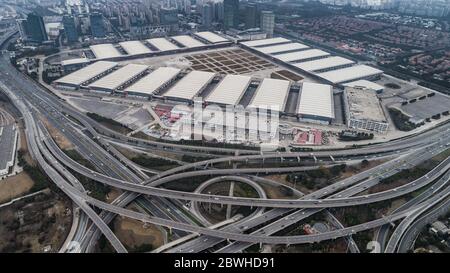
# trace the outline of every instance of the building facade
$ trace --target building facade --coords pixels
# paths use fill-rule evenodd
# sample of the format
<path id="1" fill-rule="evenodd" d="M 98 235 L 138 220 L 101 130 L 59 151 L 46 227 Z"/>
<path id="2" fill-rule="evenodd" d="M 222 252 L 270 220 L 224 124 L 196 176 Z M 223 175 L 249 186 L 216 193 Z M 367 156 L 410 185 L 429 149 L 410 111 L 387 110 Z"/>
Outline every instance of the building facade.
<path id="1" fill-rule="evenodd" d="M 235 28 L 239 23 L 239 0 L 224 0 L 224 21 L 223 19 L 225 29 Z"/>
<path id="2" fill-rule="evenodd" d="M 260 25 L 261 31 L 267 33 L 268 38 L 269 37 L 272 37 L 273 35 L 275 24 L 275 14 L 271 11 L 262 11 L 261 14 Z"/>

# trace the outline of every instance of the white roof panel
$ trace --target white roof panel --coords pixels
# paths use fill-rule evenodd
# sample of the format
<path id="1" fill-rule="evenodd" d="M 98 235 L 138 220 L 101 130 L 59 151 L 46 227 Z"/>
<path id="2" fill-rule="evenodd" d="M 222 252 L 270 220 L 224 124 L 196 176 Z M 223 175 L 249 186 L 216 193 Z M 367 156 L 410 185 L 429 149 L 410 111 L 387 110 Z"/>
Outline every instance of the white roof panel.
<path id="1" fill-rule="evenodd" d="M 61 65 L 64 66 L 76 64 L 81 64 L 90 62 L 90 59 L 86 58 L 76 58 L 74 59 L 70 59 L 61 61 Z"/>
<path id="2" fill-rule="evenodd" d="M 230 105 L 237 105 L 242 97 L 247 88 L 251 81 L 251 77 L 247 76 L 237 75 L 227 75 L 217 86 L 209 95 L 206 99 L 206 101 L 212 103 L 216 103 Z"/>
<path id="3" fill-rule="evenodd" d="M 243 42 L 240 43 L 242 44 L 249 47 L 255 47 L 268 45 L 284 43 L 291 42 L 290 40 L 284 38 L 279 37 L 275 38 L 264 39 L 256 40 L 255 40 Z"/>
<path id="4" fill-rule="evenodd" d="M 330 118 L 334 118 L 333 93 L 332 86 L 323 84 L 304 82 L 302 88 L 298 110 L 298 114 Z"/>
<path id="5" fill-rule="evenodd" d="M 98 80 L 88 85 L 90 88 L 97 89 L 95 88 L 102 89 L 112 90 L 116 89 L 125 83 L 143 72 L 148 69 L 148 66 L 139 64 L 128 64 Z"/>
<path id="6" fill-rule="evenodd" d="M 305 60 L 320 57 L 326 56 L 330 55 L 330 53 L 317 49 L 311 49 L 309 50 L 303 50 L 303 51 L 287 53 L 274 56 L 274 58 L 278 59 L 284 62 L 292 62 Z"/>
<path id="7" fill-rule="evenodd" d="M 198 93 L 202 91 L 205 86 L 215 77 L 215 73 L 202 71 L 192 71 L 183 78 L 176 83 L 173 87 L 164 94 L 165 97 L 170 97 L 183 99 L 188 100 L 192 100 Z"/>
<path id="8" fill-rule="evenodd" d="M 252 107 L 270 109 L 270 107 L 274 107 L 280 111 L 284 111 L 284 109 L 290 87 L 290 81 L 269 78 L 265 78 L 260 84 L 252 100 L 249 105 Z"/>
<path id="9" fill-rule="evenodd" d="M 179 47 L 164 38 L 151 38 L 153 39 L 148 39 L 147 42 L 148 42 L 159 50 L 162 51 L 174 50 L 179 49 Z"/>
<path id="10" fill-rule="evenodd" d="M 229 40 L 215 33 L 207 31 L 203 31 L 205 32 L 200 32 L 194 33 L 194 35 L 204 39 L 209 42 L 212 43 L 217 43 L 228 42 Z"/>
<path id="11" fill-rule="evenodd" d="M 150 53 L 153 52 L 141 42 L 139 41 L 124 41 L 126 42 L 121 42 L 119 43 L 122 48 L 130 55 L 134 55 Z"/>
<path id="12" fill-rule="evenodd" d="M 180 36 L 175 36 L 171 37 L 171 38 L 184 46 L 188 48 L 196 47 L 205 46 L 205 44 L 195 39 L 188 35 L 178 35 Z"/>
<path id="13" fill-rule="evenodd" d="M 343 84 L 345 86 L 353 87 L 356 88 L 361 87 L 377 91 L 385 89 L 384 88 L 384 86 L 378 84 L 367 80 L 359 80 L 357 81 L 351 82 Z"/>
<path id="14" fill-rule="evenodd" d="M 311 72 L 324 69 L 327 69 L 335 67 L 339 67 L 339 66 L 352 64 L 354 63 L 353 61 L 342 57 L 337 56 L 333 56 L 333 57 L 326 58 L 295 64 L 293 65 L 305 71 Z"/>
<path id="15" fill-rule="evenodd" d="M 179 74 L 181 70 L 176 68 L 168 67 L 160 67 L 144 77 L 132 85 L 125 89 L 126 92 L 130 92 L 139 93 L 150 95 L 157 91 L 160 87 L 164 85 L 173 79 Z"/>
<path id="16" fill-rule="evenodd" d="M 123 55 L 111 44 L 99 44 L 97 45 L 91 45 L 90 48 L 93 53 L 97 59 L 111 58 L 121 56 Z"/>
<path id="17" fill-rule="evenodd" d="M 103 61 L 98 61 L 63 77 L 55 81 L 56 83 L 60 83 L 76 85 L 80 85 L 89 80 L 119 65 L 115 62 Z"/>
<path id="18" fill-rule="evenodd" d="M 372 76 L 384 73 L 380 70 L 366 65 L 357 65 L 351 67 L 335 70 L 323 73 L 318 74 L 316 75 L 335 84 L 346 82 Z"/>
<path id="19" fill-rule="evenodd" d="M 298 43 L 288 43 L 290 44 L 273 45 L 275 46 L 259 47 L 254 49 L 256 50 L 266 54 L 275 54 L 277 53 L 291 51 L 296 50 L 300 50 L 304 49 L 309 48 L 308 46 Z"/>

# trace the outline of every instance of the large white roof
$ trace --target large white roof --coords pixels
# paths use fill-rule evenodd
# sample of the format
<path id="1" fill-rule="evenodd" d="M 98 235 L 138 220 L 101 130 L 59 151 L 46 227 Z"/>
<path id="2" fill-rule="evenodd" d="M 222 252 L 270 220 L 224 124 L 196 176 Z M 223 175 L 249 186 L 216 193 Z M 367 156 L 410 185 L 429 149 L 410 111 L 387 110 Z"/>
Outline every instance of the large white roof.
<path id="1" fill-rule="evenodd" d="M 128 64 L 98 80 L 90 84 L 89 83 L 89 87 L 94 89 L 98 88 L 110 90 L 114 90 L 141 73 L 148 69 L 148 66 L 139 64 Z"/>
<path id="2" fill-rule="evenodd" d="M 339 66 L 352 64 L 354 63 L 353 61 L 342 57 L 337 56 L 333 56 L 333 57 L 326 58 L 295 64 L 293 65 L 305 71 L 311 72 L 324 69 L 327 69 L 335 67 L 339 67 Z"/>
<path id="3" fill-rule="evenodd" d="M 89 63 L 90 61 L 90 59 L 86 58 L 73 58 L 75 59 L 70 59 L 61 61 L 61 65 L 64 66 L 70 65 L 77 64 Z"/>
<path id="4" fill-rule="evenodd" d="M 139 41 L 124 41 L 126 42 L 121 42 L 119 43 L 122 48 L 130 55 L 134 55 L 150 53 L 153 52 L 141 42 Z"/>
<path id="5" fill-rule="evenodd" d="M 282 112 L 284 109 L 290 87 L 290 81 L 269 78 L 265 78 L 261 83 L 256 91 L 256 93 L 253 98 L 249 105 L 252 107 L 269 109 L 272 107 L 278 108 L 278 111 Z"/>
<path id="6" fill-rule="evenodd" d="M 320 57 L 326 56 L 330 55 L 330 53 L 317 49 L 311 49 L 309 50 L 303 50 L 303 51 L 287 53 L 274 56 L 275 58 L 280 60 L 284 62 L 292 62 L 305 60 Z"/>
<path id="7" fill-rule="evenodd" d="M 297 113 L 303 115 L 308 115 L 322 117 L 330 118 L 334 118 L 333 93 L 332 86 L 323 84 L 304 82 L 302 88 L 300 97 L 300 101 Z"/>
<path id="8" fill-rule="evenodd" d="M 251 81 L 251 77 L 247 76 L 237 75 L 227 75 L 209 95 L 206 99 L 206 101 L 212 103 L 216 103 L 230 105 L 237 105 L 242 97 L 244 93 Z"/>
<path id="9" fill-rule="evenodd" d="M 205 86 L 215 77 L 215 73 L 202 71 L 192 71 L 183 78 L 174 86 L 163 95 L 166 97 L 170 97 L 183 99 L 188 100 L 192 100 L 198 93 L 202 91 Z"/>
<path id="10" fill-rule="evenodd" d="M 304 49 L 309 48 L 308 46 L 298 43 L 287 43 L 289 44 L 273 45 L 274 46 L 260 47 L 254 49 L 258 51 L 267 54 L 273 54 L 290 51 L 296 50 L 300 50 Z"/>
<path id="11" fill-rule="evenodd" d="M 180 48 L 174 44 L 166 39 L 164 38 L 151 38 L 153 39 L 148 39 L 147 42 L 148 42 L 159 50 L 162 51 L 175 50 Z"/>
<path id="12" fill-rule="evenodd" d="M 115 62 L 103 61 L 98 61 L 63 77 L 55 81 L 56 83 L 60 83 L 76 85 L 78 86 L 91 79 L 119 65 Z"/>
<path id="13" fill-rule="evenodd" d="M 256 40 L 255 40 L 243 42 L 240 43 L 242 44 L 249 47 L 255 47 L 267 45 L 284 43 L 291 42 L 290 40 L 284 38 L 279 37 L 275 38 L 264 39 Z"/>
<path id="14" fill-rule="evenodd" d="M 215 33 L 207 31 L 203 31 L 205 32 L 200 32 L 194 33 L 194 35 L 204 39 L 209 42 L 212 43 L 217 43 L 228 42 L 228 39 L 226 39 L 223 37 Z"/>
<path id="15" fill-rule="evenodd" d="M 154 71 L 144 77 L 132 85 L 125 89 L 126 92 L 130 92 L 139 93 L 150 95 L 156 91 L 163 85 L 170 81 L 174 78 L 179 74 L 181 70 L 176 68 L 168 67 L 160 67 Z"/>
<path id="16" fill-rule="evenodd" d="M 90 48 L 93 53 L 97 59 L 111 58 L 121 56 L 122 54 L 111 44 L 99 44 L 97 45 L 91 45 Z"/>
<path id="17" fill-rule="evenodd" d="M 184 46 L 188 48 L 204 46 L 205 44 L 195 39 L 188 35 L 178 35 L 180 36 L 176 36 L 170 37 L 174 40 L 178 42 Z"/>
<path id="18" fill-rule="evenodd" d="M 384 73 L 380 70 L 366 65 L 358 65 L 350 67 L 317 74 L 318 76 L 335 84 L 346 82 L 372 76 Z"/>
<path id="19" fill-rule="evenodd" d="M 361 87 L 377 91 L 385 89 L 384 88 L 384 86 L 378 84 L 367 80 L 359 80 L 355 81 L 343 84 L 345 86 L 354 87 L 359 88 L 357 87 Z"/>

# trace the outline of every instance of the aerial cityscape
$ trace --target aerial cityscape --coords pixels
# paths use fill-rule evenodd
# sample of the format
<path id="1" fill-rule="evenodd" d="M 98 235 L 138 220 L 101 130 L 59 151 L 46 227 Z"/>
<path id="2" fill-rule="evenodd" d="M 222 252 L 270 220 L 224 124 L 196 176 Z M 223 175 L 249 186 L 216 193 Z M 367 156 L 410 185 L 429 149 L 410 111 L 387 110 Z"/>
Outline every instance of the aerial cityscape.
<path id="1" fill-rule="evenodd" d="M 0 0 L 0 253 L 126 253 L 219 254 L 242 253 L 450 253 L 450 0 Z M 211 261 L 176 261 L 172 266 L 205 269 L 214 265 Z M 275 267 L 267 257 L 263 261 L 253 267 Z"/>

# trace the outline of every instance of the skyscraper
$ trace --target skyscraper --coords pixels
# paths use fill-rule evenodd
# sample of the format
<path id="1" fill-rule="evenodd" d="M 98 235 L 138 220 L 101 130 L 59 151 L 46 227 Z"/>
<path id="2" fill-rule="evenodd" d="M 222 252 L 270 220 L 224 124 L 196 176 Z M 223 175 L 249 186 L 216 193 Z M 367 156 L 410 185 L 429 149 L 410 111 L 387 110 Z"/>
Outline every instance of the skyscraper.
<path id="1" fill-rule="evenodd" d="M 268 37 L 272 37 L 273 35 L 275 23 L 275 16 L 273 12 L 271 11 L 262 11 L 261 14 L 260 21 L 260 25 L 261 31 L 267 33 Z"/>
<path id="2" fill-rule="evenodd" d="M 212 23 L 214 15 L 214 12 L 213 5 L 209 3 L 205 4 L 204 4 L 202 8 L 202 25 L 206 27 L 210 27 Z"/>
<path id="3" fill-rule="evenodd" d="M 247 29 L 251 28 L 255 28 L 257 25 L 257 13 L 258 13 L 256 4 L 252 3 L 250 3 L 246 6 L 245 11 L 245 26 Z"/>
<path id="4" fill-rule="evenodd" d="M 90 18 L 90 22 L 91 32 L 92 36 L 98 38 L 102 38 L 106 36 L 106 32 L 102 14 L 97 12 L 93 12 L 95 13 L 91 13 Z"/>
<path id="5" fill-rule="evenodd" d="M 224 0 L 224 29 L 228 29 L 236 27 L 239 23 L 239 0 Z"/>
<path id="6" fill-rule="evenodd" d="M 38 43 L 41 43 L 48 40 L 47 32 L 46 31 L 44 22 L 42 16 L 38 16 L 40 15 L 33 13 L 29 13 L 31 14 L 28 14 L 26 23 L 25 28 L 24 28 L 27 35 L 27 40 Z"/>
<path id="7" fill-rule="evenodd" d="M 73 16 L 65 15 L 62 20 L 63 25 L 66 36 L 66 38 L 69 43 L 76 42 L 78 41 L 78 33 L 76 25 L 75 19 Z"/>

